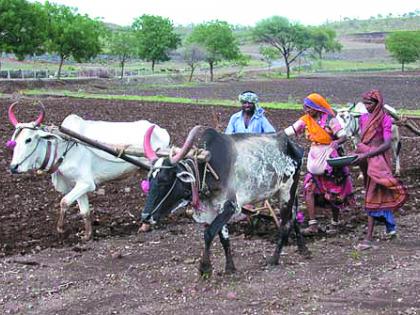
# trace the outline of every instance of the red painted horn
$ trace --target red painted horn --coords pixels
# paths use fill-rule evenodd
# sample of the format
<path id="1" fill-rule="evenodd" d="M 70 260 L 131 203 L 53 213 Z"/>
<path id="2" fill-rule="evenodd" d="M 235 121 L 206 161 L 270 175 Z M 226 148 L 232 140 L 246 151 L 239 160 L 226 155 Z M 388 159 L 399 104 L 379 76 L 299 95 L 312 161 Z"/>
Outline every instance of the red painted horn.
<path id="1" fill-rule="evenodd" d="M 12 124 L 12 125 L 16 127 L 17 124 L 19 123 L 18 120 L 17 120 L 13 110 L 14 110 L 15 105 L 19 102 L 17 101 L 10 105 L 9 109 L 8 110 L 8 114 L 9 120 Z"/>
<path id="2" fill-rule="evenodd" d="M 182 159 L 184 158 L 191 148 L 199 130 L 201 127 L 200 125 L 196 125 L 189 133 L 187 139 L 183 145 L 180 151 L 174 156 L 170 156 L 170 162 L 173 164 L 177 163 Z"/>
<path id="3" fill-rule="evenodd" d="M 151 138 L 155 125 L 151 125 L 147 130 L 144 136 L 143 147 L 145 155 L 151 162 L 153 162 L 158 159 L 158 157 L 156 153 L 153 149 L 151 145 Z"/>
<path id="4" fill-rule="evenodd" d="M 36 120 L 35 121 L 35 125 L 38 126 L 41 124 L 45 116 L 45 108 L 43 104 L 41 103 L 39 103 L 40 112 Z"/>

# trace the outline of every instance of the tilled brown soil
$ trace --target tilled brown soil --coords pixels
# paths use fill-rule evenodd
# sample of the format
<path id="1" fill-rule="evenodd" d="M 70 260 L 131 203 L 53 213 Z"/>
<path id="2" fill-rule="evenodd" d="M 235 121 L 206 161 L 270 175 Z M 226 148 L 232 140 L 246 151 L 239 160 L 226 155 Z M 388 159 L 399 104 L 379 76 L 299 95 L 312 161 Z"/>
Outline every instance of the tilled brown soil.
<path id="1" fill-rule="evenodd" d="M 376 73 L 332 75 L 326 75 L 315 74 L 311 76 L 299 77 L 288 80 L 261 80 L 251 72 L 242 79 L 247 81 L 234 81 L 224 82 L 218 81 L 216 72 L 216 82 L 208 83 L 196 83 L 192 86 L 184 86 L 185 77 L 168 77 L 165 82 L 173 83 L 173 87 L 162 84 L 152 84 L 162 79 L 151 77 L 143 77 L 122 81 L 100 79 L 90 80 L 43 81 L 39 80 L 31 81 L 0 81 L 0 92 L 9 94 L 23 89 L 42 88 L 54 88 L 103 94 L 150 95 L 158 95 L 196 99 L 214 99 L 235 100 L 238 94 L 246 90 L 252 90 L 259 94 L 262 102 L 294 102 L 301 103 L 303 98 L 314 91 L 327 97 L 334 104 L 345 104 L 359 101 L 362 93 L 370 89 L 381 89 L 386 103 L 396 108 L 415 109 L 420 108 L 420 77 L 419 72 L 404 72 Z"/>
<path id="2" fill-rule="evenodd" d="M 202 247 L 202 227 L 183 216 L 171 219 L 150 233 L 138 235 L 136 222 L 131 215 L 137 216 L 145 200 L 138 186 L 139 180 L 146 175 L 143 170 L 131 178 L 103 185 L 101 191 L 90 196 L 94 212 L 94 240 L 84 245 L 76 234 L 83 229 L 76 207 L 69 210 L 66 219 L 66 235 L 59 236 L 55 230 L 60 195 L 54 191 L 49 177 L 30 174 L 12 176 L 8 171 L 10 154 L 3 145 L 0 149 L 1 202 L 0 207 L 0 312 L 7 314 L 190 314 L 212 313 L 221 314 L 418 314 L 420 310 L 419 292 L 420 272 L 420 234 L 417 227 L 420 223 L 418 207 L 420 197 L 419 146 L 414 138 L 404 138 L 402 155 L 403 181 L 409 186 L 410 200 L 404 207 L 404 214 L 398 217 L 400 238 L 393 241 L 384 240 L 382 226 L 376 227 L 377 247 L 371 251 L 359 253 L 352 248 L 363 235 L 365 218 L 360 209 L 361 195 L 357 196 L 359 204 L 342 215 L 346 222 L 339 236 L 323 235 L 315 240 L 307 239 L 314 258 L 306 260 L 295 253 L 294 241 L 285 249 L 287 254 L 282 256 L 280 267 L 265 267 L 265 259 L 273 250 L 271 222 L 263 225 L 253 237 L 244 232 L 249 228 L 245 223 L 237 226 L 232 236 L 232 244 L 238 273 L 232 276 L 223 275 L 223 251 L 216 240 L 213 255 L 214 274 L 210 280 L 200 280 L 196 268 Z M 46 123 L 58 125 L 71 112 L 88 119 L 119 121 L 148 119 L 169 130 L 174 143 L 181 144 L 189 129 L 196 124 L 214 126 L 214 116 L 221 115 L 220 125 L 225 126 L 229 117 L 236 109 L 220 107 L 129 102 L 84 100 L 64 98 L 47 98 L 42 100 L 47 110 Z M 277 129 L 283 128 L 298 118 L 300 113 L 296 111 L 271 111 L 267 114 Z M 5 144 L 14 130 L 6 121 L 7 108 L 12 99 L 1 99 L 1 110 L 4 123 L 0 127 L 2 140 Z M 16 116 L 22 121 L 29 121 L 37 113 L 30 99 L 25 99 Z"/>

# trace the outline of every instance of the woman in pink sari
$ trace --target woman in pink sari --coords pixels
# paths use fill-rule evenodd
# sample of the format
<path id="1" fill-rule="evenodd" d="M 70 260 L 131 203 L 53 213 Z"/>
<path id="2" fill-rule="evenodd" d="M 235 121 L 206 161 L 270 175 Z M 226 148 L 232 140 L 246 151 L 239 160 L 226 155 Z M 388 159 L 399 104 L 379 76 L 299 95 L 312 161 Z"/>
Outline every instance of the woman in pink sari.
<path id="1" fill-rule="evenodd" d="M 373 237 L 373 233 L 375 220 L 377 220 L 385 222 L 387 234 L 392 237 L 396 235 L 396 227 L 393 212 L 401 207 L 405 202 L 408 196 L 404 187 L 401 182 L 392 175 L 391 150 L 390 152 L 392 132 L 391 133 L 392 122 L 392 118 L 384 112 L 383 107 L 384 102 L 381 93 L 377 90 L 372 90 L 362 95 L 368 113 L 362 115 L 359 121 L 362 134 L 361 141 L 358 145 L 356 151 L 358 158 L 353 162 L 359 164 L 364 176 L 364 182 L 366 190 L 365 197 L 365 209 L 368 215 L 368 228 L 366 239 L 356 247 L 360 250 L 371 248 Z"/>
<path id="2" fill-rule="evenodd" d="M 305 114 L 296 122 L 291 126 L 285 129 L 285 133 L 289 136 L 304 133 L 311 144 L 310 150 L 308 154 L 307 165 L 308 172 L 305 176 L 304 181 L 304 195 L 308 211 L 309 219 L 309 227 L 301 231 L 303 235 L 313 235 L 318 233 L 319 229 L 316 217 L 316 206 L 323 206 L 328 205 L 332 208 L 331 232 L 339 223 L 339 210 L 353 201 L 353 191 L 350 173 L 347 167 L 333 168 L 328 165 L 326 160 L 331 157 L 335 157 L 339 156 L 338 151 L 340 147 L 346 140 L 345 132 L 335 117 L 335 114 L 330 105 L 320 94 L 313 93 L 304 98 L 304 108 Z"/>

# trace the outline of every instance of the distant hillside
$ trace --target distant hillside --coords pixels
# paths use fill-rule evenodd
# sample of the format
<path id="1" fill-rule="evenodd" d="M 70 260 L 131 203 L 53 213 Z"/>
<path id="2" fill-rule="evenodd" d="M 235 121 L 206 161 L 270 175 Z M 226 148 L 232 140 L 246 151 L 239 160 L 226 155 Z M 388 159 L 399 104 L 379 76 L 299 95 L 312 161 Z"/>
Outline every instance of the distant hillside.
<path id="1" fill-rule="evenodd" d="M 361 20 L 345 18 L 340 22 L 325 23 L 329 26 L 335 29 L 338 35 L 349 34 L 361 33 L 386 32 L 384 33 L 400 30 L 420 30 L 420 10 L 415 10 L 417 11 L 402 15 L 401 17 L 394 17 L 391 15 L 384 17 L 380 15 L 376 17 L 372 17 L 367 20 Z"/>

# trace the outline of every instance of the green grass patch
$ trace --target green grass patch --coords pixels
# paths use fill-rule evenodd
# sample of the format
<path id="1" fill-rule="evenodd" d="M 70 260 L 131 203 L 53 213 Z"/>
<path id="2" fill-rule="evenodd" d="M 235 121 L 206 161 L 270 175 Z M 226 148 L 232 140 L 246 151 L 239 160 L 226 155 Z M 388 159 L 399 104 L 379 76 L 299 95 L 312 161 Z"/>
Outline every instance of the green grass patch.
<path id="1" fill-rule="evenodd" d="M 26 95 L 35 96 L 61 96 L 77 98 L 90 99 L 118 100 L 125 101 L 140 101 L 166 103 L 175 103 L 205 105 L 236 107 L 241 107 L 236 100 L 205 99 L 197 99 L 177 97 L 171 97 L 159 95 L 153 96 L 123 95 L 108 95 L 78 92 L 63 90 L 55 90 L 35 89 L 33 90 L 23 90 L 22 93 Z M 266 102 L 268 103 L 261 103 L 261 106 L 268 109 L 301 109 L 302 105 L 298 104 L 288 103 Z"/>
<path id="2" fill-rule="evenodd" d="M 385 62 L 352 61 L 338 60 L 324 60 L 320 63 L 316 61 L 311 67 L 312 70 L 316 72 L 352 72 L 375 71 L 401 71 L 401 65 L 397 63 Z M 415 64 L 409 64 L 405 66 L 405 70 L 413 70 L 418 69 L 418 66 Z"/>
<path id="3" fill-rule="evenodd" d="M 174 104 L 210 105 L 215 106 L 240 107 L 240 104 L 235 100 L 211 99 L 197 99 L 177 97 L 170 97 L 161 95 L 151 96 L 125 95 L 108 95 L 62 90 L 32 89 L 34 90 L 23 90 L 22 93 L 29 96 L 60 96 L 76 98 L 89 99 L 117 100 L 124 101 L 136 101 L 153 102 Z M 302 104 L 291 102 L 286 103 L 272 102 L 263 102 L 259 104 L 264 108 L 269 109 L 298 110 L 302 110 Z M 397 112 L 405 115 L 420 116 L 420 109 L 408 110 L 410 109 L 402 109 Z M 337 108 L 346 105 L 335 104 Z"/>

